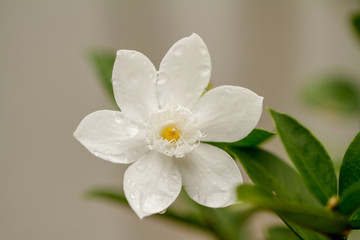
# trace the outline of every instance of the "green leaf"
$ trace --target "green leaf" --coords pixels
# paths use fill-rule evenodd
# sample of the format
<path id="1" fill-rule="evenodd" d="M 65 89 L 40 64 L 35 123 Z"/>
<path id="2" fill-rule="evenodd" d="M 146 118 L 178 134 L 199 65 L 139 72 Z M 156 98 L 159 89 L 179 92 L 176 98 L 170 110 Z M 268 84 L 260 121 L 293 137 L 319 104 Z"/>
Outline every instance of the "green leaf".
<path id="1" fill-rule="evenodd" d="M 319 109 L 325 110 L 333 112 L 340 114 L 349 114 L 358 113 L 360 109 L 360 94 L 355 80 L 348 76 L 341 74 L 328 74 L 308 83 L 308 84 L 304 90 L 303 96 L 306 103 L 310 106 Z"/>
<path id="2" fill-rule="evenodd" d="M 292 229 L 293 233 L 294 231 L 299 238 L 300 236 L 300 239 L 309 240 L 328 240 L 328 238 L 326 236 L 316 232 L 300 226 L 286 219 L 282 218 L 282 219 L 290 229 Z"/>
<path id="3" fill-rule="evenodd" d="M 351 18 L 351 20 L 353 28 L 359 39 L 360 41 L 360 13 L 358 13 L 354 14 Z"/>
<path id="4" fill-rule="evenodd" d="M 232 143 L 229 144 L 234 147 L 243 147 L 241 148 L 250 147 L 254 147 L 259 145 L 263 143 L 275 135 L 274 133 L 261 129 L 254 129 L 249 135 L 242 139 L 236 142 Z"/>
<path id="5" fill-rule="evenodd" d="M 254 129 L 251 133 L 244 138 L 236 142 L 229 143 L 221 142 L 206 142 L 208 143 L 221 148 L 230 147 L 246 148 L 250 147 L 254 147 L 263 143 L 270 138 L 276 134 L 273 133 L 265 130 L 259 129 Z"/>
<path id="6" fill-rule="evenodd" d="M 354 212 L 350 219 L 350 223 L 351 223 L 353 229 L 360 229 L 360 208 Z"/>
<path id="7" fill-rule="evenodd" d="M 234 205 L 229 207 L 223 208 L 209 208 L 201 205 L 192 200 L 184 191 L 181 191 L 180 196 L 181 199 L 186 201 L 186 205 L 190 207 L 190 212 L 192 213 L 202 222 L 206 229 L 213 233 L 218 239 L 227 240 L 250 239 L 246 225 L 248 218 L 258 209 L 243 205 Z"/>
<path id="8" fill-rule="evenodd" d="M 353 184 L 351 187 L 346 189 L 342 194 L 340 198 L 340 200 L 338 208 L 339 212 L 343 213 L 344 214 L 351 214 L 358 208 L 360 208 L 360 181 L 358 181 L 357 184 Z"/>
<path id="9" fill-rule="evenodd" d="M 344 156 L 341 166 L 340 171 L 339 183 L 339 187 L 340 199 L 344 191 L 352 187 L 352 185 L 357 183 L 360 179 L 360 131 L 355 137 L 349 146 Z"/>
<path id="10" fill-rule="evenodd" d="M 283 161 L 269 152 L 254 148 L 245 149 L 235 148 L 230 148 L 230 150 L 233 154 L 242 164 L 248 175 L 254 183 L 276 194 L 281 199 L 288 201 L 313 204 L 318 205 L 319 203 L 317 199 L 308 191 L 302 180 L 296 171 Z"/>
<path id="11" fill-rule="evenodd" d="M 106 189 L 100 188 L 102 189 L 95 189 L 91 190 L 86 193 L 86 196 L 90 198 L 97 198 L 106 200 L 123 205 L 128 206 L 129 206 L 125 196 L 121 191 L 112 189 Z M 170 219 L 175 221 L 180 222 L 197 227 L 207 230 L 208 230 L 206 225 L 205 225 L 195 217 L 193 215 L 189 214 L 181 214 L 171 209 L 167 209 L 166 213 L 159 215 L 155 215 L 158 216 L 163 216 Z"/>
<path id="12" fill-rule="evenodd" d="M 268 235 L 267 239 L 270 240 L 301 240 L 293 231 L 286 227 L 282 226 L 276 226 L 268 229 Z"/>
<path id="13" fill-rule="evenodd" d="M 108 200 L 112 202 L 119 203 L 124 205 L 129 206 L 128 202 L 124 194 L 118 190 L 110 189 L 106 189 L 100 188 L 102 189 L 97 189 L 89 190 L 89 191 L 85 193 L 85 196 L 91 199 L 94 198 L 98 198 Z"/>
<path id="14" fill-rule="evenodd" d="M 312 135 L 310 131 L 300 124 L 293 118 L 285 114 L 279 113 L 271 109 L 269 109 L 283 144 L 290 158 L 298 170 L 303 180 L 310 191 L 325 205 L 326 205 L 329 198 L 337 194 L 337 181 L 333 164 L 327 152 L 318 140 Z"/>
<path id="15" fill-rule="evenodd" d="M 287 219 L 301 226 L 324 233 L 333 234 L 341 233 L 350 228 L 350 225 L 344 217 L 323 207 L 308 205 L 291 205 L 282 201 L 271 193 L 261 188 L 251 185 L 241 185 L 237 188 L 239 200 L 252 203 L 260 207 L 271 210 L 278 214 L 282 218 Z"/>
<path id="16" fill-rule="evenodd" d="M 112 71 L 115 59 L 115 53 L 96 51 L 94 51 L 90 53 L 90 59 L 96 71 L 100 81 L 102 85 L 107 92 L 111 99 L 115 101 L 112 84 L 111 80 L 112 76 Z"/>

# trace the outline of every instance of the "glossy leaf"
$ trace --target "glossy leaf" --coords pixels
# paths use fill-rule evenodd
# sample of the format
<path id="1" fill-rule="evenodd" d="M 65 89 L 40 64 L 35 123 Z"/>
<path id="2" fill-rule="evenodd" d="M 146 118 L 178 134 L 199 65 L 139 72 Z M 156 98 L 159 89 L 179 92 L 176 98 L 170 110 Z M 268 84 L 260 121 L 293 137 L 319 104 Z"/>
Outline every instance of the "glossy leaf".
<path id="1" fill-rule="evenodd" d="M 239 200 L 246 202 L 254 203 L 256 206 L 271 210 L 278 214 L 281 217 L 289 220 L 304 227 L 317 231 L 330 234 L 341 233 L 350 228 L 349 222 L 340 215 L 330 211 L 323 207 L 308 205 L 299 205 L 295 204 L 291 205 L 283 201 L 282 201 L 271 193 L 261 188 L 251 185 L 241 185 L 237 188 Z"/>
<path id="2" fill-rule="evenodd" d="M 283 226 L 276 226 L 268 229 L 268 234 L 267 240 L 301 240 L 301 238 L 300 238 L 291 230 L 290 229 Z"/>
<path id="3" fill-rule="evenodd" d="M 337 181 L 333 164 L 327 152 L 318 140 L 312 135 L 310 131 L 300 124 L 293 118 L 285 114 L 279 113 L 273 110 L 269 109 L 276 126 L 278 133 L 287 152 L 290 158 L 298 170 L 303 180 L 310 191 L 325 205 L 326 205 L 329 198 L 337 194 Z"/>
<path id="4" fill-rule="evenodd" d="M 300 226 L 284 218 L 281 219 L 286 223 L 286 224 L 300 239 L 309 240 L 328 240 L 328 238 L 324 235 L 308 229 Z"/>
<path id="5" fill-rule="evenodd" d="M 332 74 L 319 77 L 313 81 L 310 81 L 304 90 L 304 99 L 309 106 L 319 109 L 337 113 L 340 114 L 358 113 L 360 108 L 360 95 L 358 87 L 355 83 L 357 81 L 350 77 L 342 74 Z"/>
<path id="6" fill-rule="evenodd" d="M 360 208 L 360 181 L 356 182 L 358 183 L 352 185 L 351 187 L 346 189 L 342 194 L 340 198 L 340 200 L 338 208 L 339 212 L 343 213 L 344 214 L 349 214 L 353 213 L 356 209 Z"/>
<path id="7" fill-rule="evenodd" d="M 180 198 L 186 201 L 186 205 L 191 208 L 190 211 L 192 213 L 202 222 L 206 229 L 213 233 L 218 239 L 228 240 L 251 239 L 249 235 L 248 230 L 246 227 L 246 222 L 248 219 L 257 209 L 252 207 L 250 208 L 248 206 L 244 208 L 244 205 L 234 205 L 230 207 L 224 208 L 209 208 L 201 205 L 192 200 L 184 191 L 181 191 Z"/>
<path id="8" fill-rule="evenodd" d="M 339 181 L 339 189 L 340 197 L 341 197 L 344 191 L 350 188 L 355 184 L 360 181 L 360 131 L 355 137 L 352 142 L 349 146 L 345 154 L 341 165 Z"/>
<path id="9" fill-rule="evenodd" d="M 208 143 L 217 146 L 221 148 L 232 147 L 245 148 L 258 146 L 268 140 L 275 135 L 274 133 L 261 129 L 254 129 L 249 135 L 242 139 L 236 142 L 229 143 L 215 142 L 206 142 Z"/>
<path id="10" fill-rule="evenodd" d="M 354 212 L 350 219 L 351 224 L 353 229 L 360 229 L 360 207 L 358 210 Z"/>
<path id="11" fill-rule="evenodd" d="M 113 53 L 97 51 L 94 51 L 90 53 L 90 59 L 96 71 L 102 86 L 103 86 L 106 91 L 111 98 L 115 101 L 114 97 L 112 84 L 111 80 L 112 76 L 112 71 L 115 59 L 115 52 Z"/>
<path id="12" fill-rule="evenodd" d="M 233 154 L 242 164 L 248 175 L 254 183 L 276 194 L 281 199 L 292 202 L 313 204 L 318 205 L 319 203 L 317 199 L 308 191 L 302 180 L 296 171 L 283 161 L 269 152 L 254 148 L 249 149 L 231 148 L 229 149 Z"/>

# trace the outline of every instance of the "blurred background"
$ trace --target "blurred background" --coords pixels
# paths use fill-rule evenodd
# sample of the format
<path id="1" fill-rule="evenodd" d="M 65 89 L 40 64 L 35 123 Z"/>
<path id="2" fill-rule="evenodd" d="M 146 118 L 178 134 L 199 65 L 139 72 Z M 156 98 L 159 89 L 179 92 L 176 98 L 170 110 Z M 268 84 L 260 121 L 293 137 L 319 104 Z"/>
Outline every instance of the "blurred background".
<path id="1" fill-rule="evenodd" d="M 116 108 L 99 81 L 89 58 L 89 51 L 101 49 L 112 51 L 119 49 L 132 49 L 142 52 L 158 66 L 162 58 L 174 42 L 195 32 L 203 38 L 208 47 L 212 60 L 212 81 L 214 86 L 229 84 L 245 87 L 265 97 L 264 105 L 292 115 L 314 132 L 327 148 L 335 161 L 341 159 L 346 147 L 360 128 L 360 115 L 356 105 L 354 110 L 338 111 L 338 105 L 316 108 L 317 99 L 312 99 L 315 93 L 305 90 L 325 78 L 345 79 L 351 88 L 344 95 L 349 97 L 360 85 L 360 42 L 351 24 L 351 16 L 360 10 L 360 2 L 349 0 L 341 1 L 317 0 L 309 1 L 283 0 L 261 1 L 248 0 L 234 1 L 185 0 L 181 1 L 164 0 L 140 1 L 108 0 L 104 1 L 86 0 L 41 1 L 1 0 L 0 5 L 0 229 L 0 240 L 77 239 L 97 240 L 102 239 L 165 239 L 182 240 L 197 239 L 212 240 L 211 235 L 155 217 L 150 217 L 141 221 L 131 210 L 100 201 L 90 201 L 84 197 L 84 192 L 95 186 L 113 186 L 121 188 L 123 175 L 126 166 L 113 164 L 98 159 L 92 155 L 73 138 L 72 133 L 84 116 L 96 110 Z M 264 223 L 277 219 L 270 214 L 258 214 L 251 218 L 255 239 L 263 239 Z M 281 156 L 287 157 L 278 140 L 274 139 L 265 146 Z M 274 130 L 268 114 L 265 110 L 258 128 Z"/>

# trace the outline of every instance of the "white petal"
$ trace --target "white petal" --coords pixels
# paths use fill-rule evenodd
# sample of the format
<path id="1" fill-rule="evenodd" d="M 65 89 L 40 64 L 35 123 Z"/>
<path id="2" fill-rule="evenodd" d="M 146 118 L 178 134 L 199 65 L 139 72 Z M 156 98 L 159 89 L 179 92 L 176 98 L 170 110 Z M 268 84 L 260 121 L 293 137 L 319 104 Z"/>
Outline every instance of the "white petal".
<path id="1" fill-rule="evenodd" d="M 123 113 L 117 111 L 101 110 L 92 113 L 86 116 L 81 122 L 74 133 L 74 137 L 78 139 L 90 152 L 99 157 L 112 162 L 119 163 L 130 163 L 135 161 L 145 155 L 149 150 L 145 145 L 145 130 L 135 122 L 133 122 L 124 117 Z"/>
<path id="2" fill-rule="evenodd" d="M 238 167 L 234 161 L 225 151 L 210 145 L 201 143 L 197 148 L 183 158 L 176 162 L 179 167 L 182 177 L 184 187 L 190 197 L 195 201 L 205 206 L 217 208 L 218 207 L 224 207 L 232 204 L 236 202 L 236 186 L 242 183 L 242 177 Z"/>
<path id="3" fill-rule="evenodd" d="M 173 203 L 179 194 L 181 189 L 181 178 L 179 170 L 173 163 L 173 159 L 155 151 L 151 151 L 148 155 L 131 165 L 126 171 L 124 177 L 124 191 L 127 199 L 130 205 L 140 218 L 164 211 Z"/>
<path id="4" fill-rule="evenodd" d="M 248 89 L 236 86 L 220 86 L 209 91 L 203 96 L 193 110 L 193 112 L 197 118 L 200 130 L 205 136 L 201 141 L 229 142 L 233 142 L 241 139 L 248 135 L 256 126 L 260 118 L 262 111 L 262 104 L 263 98 Z"/>
<path id="5" fill-rule="evenodd" d="M 202 39 L 197 34 L 192 34 L 191 36 L 181 39 L 172 46 L 165 56 L 160 65 L 158 80 L 158 86 L 157 86 L 160 105 L 163 106 L 168 102 L 174 102 L 185 107 L 191 107 L 199 98 L 208 84 L 210 79 L 211 69 L 211 63 L 209 54 L 206 46 Z"/>
<path id="6" fill-rule="evenodd" d="M 140 52 L 125 50 L 119 50 L 115 61 L 112 76 L 112 80 L 116 102 L 120 108 L 126 115 L 128 117 L 139 122 L 147 122 L 150 114 L 158 110 L 158 104 L 155 89 L 155 85 L 157 73 L 155 68 L 149 59 Z"/>

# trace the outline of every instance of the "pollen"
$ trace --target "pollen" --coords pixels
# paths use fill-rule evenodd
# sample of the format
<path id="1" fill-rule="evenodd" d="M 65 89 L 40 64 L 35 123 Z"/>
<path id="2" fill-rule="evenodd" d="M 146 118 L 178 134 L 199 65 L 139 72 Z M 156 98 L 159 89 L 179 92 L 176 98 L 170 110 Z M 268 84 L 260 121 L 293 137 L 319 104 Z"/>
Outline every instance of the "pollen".
<path id="1" fill-rule="evenodd" d="M 163 139 L 165 139 L 169 141 L 169 142 L 173 142 L 178 140 L 180 136 L 179 131 L 174 127 L 167 127 L 163 129 L 162 135 Z"/>

